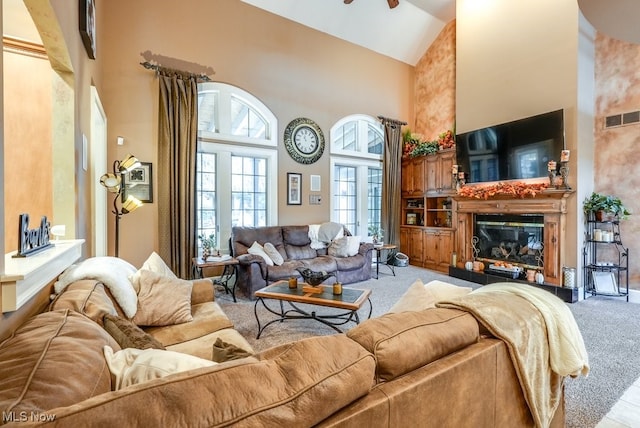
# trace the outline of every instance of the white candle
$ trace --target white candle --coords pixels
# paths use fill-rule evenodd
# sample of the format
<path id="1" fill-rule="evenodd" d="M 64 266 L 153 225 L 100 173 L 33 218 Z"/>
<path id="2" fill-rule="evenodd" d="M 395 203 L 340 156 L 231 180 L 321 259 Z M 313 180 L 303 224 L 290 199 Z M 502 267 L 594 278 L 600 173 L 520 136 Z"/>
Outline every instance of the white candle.
<path id="1" fill-rule="evenodd" d="M 561 155 L 561 162 L 568 162 L 570 157 L 570 151 L 568 150 L 562 150 Z"/>

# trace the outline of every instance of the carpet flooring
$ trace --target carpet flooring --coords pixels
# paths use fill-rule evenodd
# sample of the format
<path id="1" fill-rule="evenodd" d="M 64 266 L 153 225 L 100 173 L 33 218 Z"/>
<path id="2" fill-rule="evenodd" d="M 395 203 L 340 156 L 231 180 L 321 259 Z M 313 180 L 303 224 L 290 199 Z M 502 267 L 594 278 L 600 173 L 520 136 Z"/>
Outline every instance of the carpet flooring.
<path id="1" fill-rule="evenodd" d="M 589 377 L 569 378 L 565 381 L 566 407 L 566 428 L 594 428 L 625 391 L 640 375 L 640 355 L 637 350 L 640 339 L 640 305 L 628 303 L 623 300 L 598 296 L 576 303 L 568 304 L 581 330 L 589 356 L 591 371 Z M 237 329 L 257 351 L 311 336 L 336 334 L 334 330 L 314 320 L 289 320 L 282 323 L 274 323 L 265 329 L 260 339 L 256 339 L 257 325 L 255 314 L 255 302 L 242 298 L 236 303 L 223 291 L 217 291 L 216 299 Z M 354 288 L 371 288 L 372 318 L 385 314 L 416 279 L 420 278 L 424 283 L 436 279 L 462 286 L 477 288 L 478 284 L 471 283 L 432 271 L 412 266 L 396 268 L 396 276 L 391 275 L 387 267 L 381 266 L 380 278 L 349 285 Z M 257 310 L 262 322 L 275 318 L 258 304 Z M 359 312 L 361 318 L 367 315 L 369 305 L 365 304 Z M 350 323 L 343 328 L 351 328 L 356 324 Z"/>

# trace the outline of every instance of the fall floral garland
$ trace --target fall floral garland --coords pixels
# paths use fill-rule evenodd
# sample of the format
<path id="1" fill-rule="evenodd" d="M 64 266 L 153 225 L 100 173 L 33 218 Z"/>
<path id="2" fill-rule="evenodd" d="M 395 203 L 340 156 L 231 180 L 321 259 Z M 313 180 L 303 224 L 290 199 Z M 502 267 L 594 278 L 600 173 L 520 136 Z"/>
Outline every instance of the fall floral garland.
<path id="1" fill-rule="evenodd" d="M 491 197 L 500 195 L 515 196 L 519 198 L 534 197 L 548 187 L 548 184 L 544 183 L 529 183 L 517 182 L 501 183 L 503 182 L 494 185 L 474 186 L 464 186 L 459 189 L 457 193 L 460 196 L 478 199 L 487 199 Z"/>

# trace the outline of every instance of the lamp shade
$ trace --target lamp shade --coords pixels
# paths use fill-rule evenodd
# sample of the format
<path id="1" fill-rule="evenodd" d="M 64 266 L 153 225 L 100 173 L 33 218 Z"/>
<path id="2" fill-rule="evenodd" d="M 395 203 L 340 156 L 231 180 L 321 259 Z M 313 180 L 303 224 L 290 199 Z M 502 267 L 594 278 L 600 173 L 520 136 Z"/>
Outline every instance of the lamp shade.
<path id="1" fill-rule="evenodd" d="M 131 195 L 129 195 L 122 205 L 122 213 L 125 214 L 132 212 L 138 208 L 143 205 L 141 201 L 135 197 Z"/>
<path id="2" fill-rule="evenodd" d="M 113 193 L 118 193 L 120 189 L 121 180 L 121 176 L 110 173 L 106 173 L 101 176 L 100 181 L 101 185 L 107 188 L 107 190 Z"/>
<path id="3" fill-rule="evenodd" d="M 134 156 L 130 154 L 128 154 L 119 164 L 119 169 L 120 173 L 125 173 L 130 171 L 141 166 L 141 164 L 139 160 Z"/>

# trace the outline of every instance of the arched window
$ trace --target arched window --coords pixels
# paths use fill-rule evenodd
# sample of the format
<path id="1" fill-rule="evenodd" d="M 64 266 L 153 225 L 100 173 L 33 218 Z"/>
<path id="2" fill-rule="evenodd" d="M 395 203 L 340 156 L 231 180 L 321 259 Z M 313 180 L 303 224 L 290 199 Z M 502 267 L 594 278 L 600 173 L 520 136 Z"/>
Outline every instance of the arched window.
<path id="1" fill-rule="evenodd" d="M 383 157 L 384 135 L 382 126 L 374 117 L 358 114 L 348 116 L 338 121 L 330 130 L 332 196 L 331 201 L 332 220 L 345 224 L 355 234 L 362 236 L 371 235 L 370 231 L 381 226 L 382 161 Z"/>
<path id="2" fill-rule="evenodd" d="M 268 107 L 250 93 L 231 85 L 217 82 L 206 82 L 199 84 L 198 103 L 198 130 L 200 138 L 220 141 L 237 142 L 244 142 L 253 144 L 277 146 L 277 120 Z"/>
<path id="3" fill-rule="evenodd" d="M 197 234 L 206 236 L 215 232 L 218 249 L 227 250 L 232 225 L 257 227 L 275 224 L 277 217 L 277 193 L 275 184 L 277 180 L 277 121 L 272 112 L 258 99 L 242 89 L 223 83 L 208 82 L 199 84 L 198 105 L 198 148 L 196 171 Z"/>

